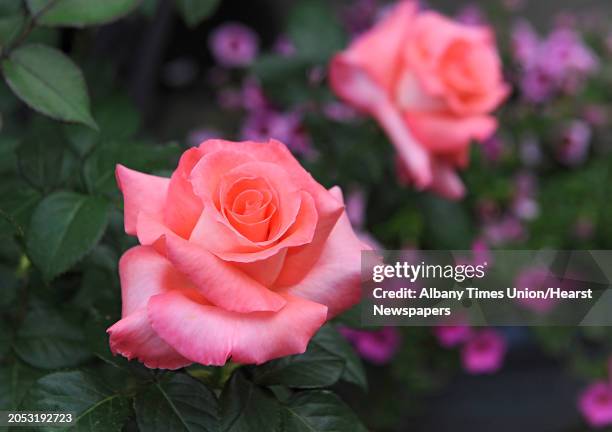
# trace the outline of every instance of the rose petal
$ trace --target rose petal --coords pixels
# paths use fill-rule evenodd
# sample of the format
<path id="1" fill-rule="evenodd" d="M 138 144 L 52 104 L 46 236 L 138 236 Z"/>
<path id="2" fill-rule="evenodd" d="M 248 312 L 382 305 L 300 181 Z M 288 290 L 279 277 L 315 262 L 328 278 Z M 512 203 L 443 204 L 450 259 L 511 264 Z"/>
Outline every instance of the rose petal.
<path id="1" fill-rule="evenodd" d="M 257 282 L 228 263 L 221 260 L 202 247 L 176 237 L 166 237 L 166 247 L 168 258 L 180 272 L 188 276 L 191 281 L 196 285 L 198 291 L 210 302 L 226 310 L 244 313 L 258 311 L 277 311 L 285 305 L 285 300 L 280 296 Z"/>
<path id="2" fill-rule="evenodd" d="M 454 153 L 461 149 L 466 149 L 472 140 L 484 141 L 492 135 L 497 128 L 497 121 L 494 117 L 485 115 L 481 116 L 463 117 L 457 117 L 452 115 L 444 114 L 437 115 L 420 113 L 406 113 L 405 120 L 417 139 L 421 142 L 431 151 L 438 154 L 450 153 Z"/>
<path id="3" fill-rule="evenodd" d="M 361 251 L 370 249 L 359 240 L 353 230 L 345 212 L 334 228 L 326 241 L 320 258 L 310 271 L 298 284 L 287 289 L 286 292 L 292 295 L 299 296 L 327 306 L 329 318 L 330 318 L 356 304 L 360 298 Z M 330 191 L 342 201 L 341 191 L 336 187 Z"/>
<path id="4" fill-rule="evenodd" d="M 124 222 L 125 230 L 127 234 L 135 235 L 137 219 L 139 213 L 144 212 L 161 219 L 164 211 L 167 193 L 170 180 L 169 179 L 141 173 L 137 171 L 132 170 L 121 165 L 117 165 L 115 173 L 119 188 L 122 191 L 124 199 Z"/>
<path id="5" fill-rule="evenodd" d="M 205 208 L 204 212 L 193 232 L 190 241 L 203 247 L 225 261 L 232 261 L 245 263 L 263 260 L 272 257 L 287 248 L 310 244 L 320 224 L 317 224 L 318 214 L 312 197 L 307 192 L 300 192 L 300 207 L 294 221 L 290 224 L 290 228 L 280 240 L 276 242 L 269 241 L 257 243 L 252 242 L 227 225 L 215 219 L 217 214 Z"/>
<path id="6" fill-rule="evenodd" d="M 117 322 L 106 331 L 110 334 L 109 341 L 111 351 L 115 354 L 121 354 L 129 360 L 135 358 L 142 362 L 146 367 L 151 368 L 178 369 L 189 365 L 193 362 L 187 359 L 181 355 L 157 335 L 150 326 L 147 316 L 147 309 L 144 307 Z"/>
<path id="7" fill-rule="evenodd" d="M 192 288 L 193 286 L 186 278 L 177 271 L 167 259 L 151 247 L 145 246 L 136 246 L 125 252 L 119 262 L 119 273 L 122 291 L 122 317 L 126 317 L 135 311 L 145 306 L 151 296 L 174 289 Z"/>
<path id="8" fill-rule="evenodd" d="M 275 358 L 304 352 L 310 339 L 326 320 L 327 310 L 325 306 L 295 297 L 285 296 L 287 304 L 277 312 L 256 312 L 245 314 L 228 311 L 196 301 L 197 296 L 187 296 L 180 292 L 175 291 L 155 296 L 148 304 L 148 315 L 153 328 L 161 337 L 182 355 L 196 362 L 206 365 L 223 365 L 230 357 L 234 362 L 259 364 Z"/>

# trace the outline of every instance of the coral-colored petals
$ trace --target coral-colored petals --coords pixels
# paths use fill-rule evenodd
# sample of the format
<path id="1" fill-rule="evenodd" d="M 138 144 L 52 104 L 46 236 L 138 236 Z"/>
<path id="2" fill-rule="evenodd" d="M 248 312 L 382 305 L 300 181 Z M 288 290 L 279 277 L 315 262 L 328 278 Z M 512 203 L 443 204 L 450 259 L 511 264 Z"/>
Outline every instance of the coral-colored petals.
<path id="1" fill-rule="evenodd" d="M 192 186 L 189 180 L 190 174 L 194 167 L 201 158 L 202 154 L 198 148 L 193 148 L 188 150 L 182 155 L 177 168 L 171 178 L 168 191 L 167 204 L 164 209 L 164 222 L 171 230 L 184 238 L 188 238 L 202 210 L 202 202 L 194 193 Z"/>
<path id="2" fill-rule="evenodd" d="M 304 352 L 310 339 L 325 321 L 327 316 L 327 308 L 322 305 L 292 296 L 285 296 L 286 304 L 279 312 L 255 312 L 247 314 L 231 312 L 212 306 L 200 303 L 177 291 L 152 297 L 148 305 L 148 317 L 155 332 L 183 356 L 193 361 L 206 365 L 223 365 L 230 357 L 234 362 L 259 364 L 275 358 Z"/>
<path id="3" fill-rule="evenodd" d="M 297 284 L 289 288 L 287 292 L 328 306 L 330 317 L 356 304 L 360 297 L 361 251 L 365 249 L 361 241 L 357 238 L 345 213 L 340 218 L 326 241 L 321 254 L 316 264 L 308 274 Z M 339 194 L 339 188 L 334 188 L 332 193 Z M 328 288 L 333 285 L 333 289 Z"/>
<path id="4" fill-rule="evenodd" d="M 266 311 L 277 311 L 285 305 L 285 300 L 279 295 L 268 289 L 228 263 L 221 260 L 205 249 L 197 245 L 176 237 L 166 237 L 166 247 L 168 258 L 177 269 L 188 277 L 195 285 L 198 291 L 210 302 L 229 311 L 243 312 Z"/>
<path id="5" fill-rule="evenodd" d="M 166 201 L 166 197 L 170 181 L 169 179 L 141 173 L 125 167 L 121 165 L 117 165 L 115 173 L 119 188 L 122 191 L 124 199 L 124 222 L 126 234 L 136 235 L 136 226 L 138 214 L 142 212 L 154 215 L 162 215 Z"/>
<path id="6" fill-rule="evenodd" d="M 224 260 L 245 263 L 253 262 L 267 259 L 281 252 L 286 248 L 310 244 L 313 239 L 314 234 L 320 223 L 319 213 L 315 206 L 313 198 L 307 192 L 300 192 L 299 209 L 294 221 L 289 224 L 289 228 L 279 241 L 269 240 L 263 242 L 255 243 L 240 234 L 233 228 L 216 219 L 214 213 L 206 209 L 195 228 L 190 241 L 203 247 Z"/>
<path id="7" fill-rule="evenodd" d="M 172 266 L 168 260 L 151 247 L 143 246 L 136 246 L 124 253 L 119 262 L 119 273 L 122 291 L 122 316 L 125 317 L 145 306 L 149 298 L 153 295 L 176 289 L 184 289 L 191 288 L 192 284 Z"/>
<path id="8" fill-rule="evenodd" d="M 358 38 L 350 48 L 333 59 L 330 68 L 330 76 L 331 84 L 337 94 L 349 102 L 366 110 L 370 104 L 367 100 L 363 99 L 364 93 L 354 95 L 353 91 L 362 89 L 358 81 L 368 80 L 384 93 L 390 92 L 400 70 L 401 64 L 400 52 L 415 17 L 416 5 L 414 1 L 402 1 L 387 18 L 383 20 L 371 30 Z"/>
<path id="9" fill-rule="evenodd" d="M 432 182 L 431 189 L 439 195 L 450 200 L 457 200 L 463 197 L 466 191 L 463 182 L 455 171 L 455 169 L 448 164 L 442 161 L 436 161 L 433 165 L 434 181 Z"/>
<path id="10" fill-rule="evenodd" d="M 243 152 L 239 152 L 238 149 L 231 149 L 235 146 L 225 146 L 225 148 L 210 152 L 205 153 L 192 170 L 190 174 L 190 180 L 195 194 L 201 198 L 205 203 L 209 202 L 213 202 L 218 210 L 220 208 L 219 187 L 222 180 L 227 173 L 236 167 L 248 162 L 255 161 L 251 156 Z M 211 140 L 204 143 L 198 148 L 201 149 L 208 142 L 215 142 L 219 140 Z"/>
<path id="11" fill-rule="evenodd" d="M 429 115 L 418 113 L 406 113 L 405 119 L 417 139 L 425 145 L 432 152 L 437 154 L 452 153 L 456 152 L 458 149 L 467 148 L 472 140 L 484 141 L 493 134 L 497 127 L 497 121 L 494 117 L 485 115 L 481 116 L 461 117 L 446 114 L 436 115 Z"/>
<path id="12" fill-rule="evenodd" d="M 121 354 L 129 360 L 133 359 L 137 359 L 149 368 L 178 369 L 194 363 L 181 355 L 157 335 L 150 326 L 147 316 L 146 307 L 143 307 L 130 315 L 120 320 L 108 329 L 110 347 L 113 354 Z"/>

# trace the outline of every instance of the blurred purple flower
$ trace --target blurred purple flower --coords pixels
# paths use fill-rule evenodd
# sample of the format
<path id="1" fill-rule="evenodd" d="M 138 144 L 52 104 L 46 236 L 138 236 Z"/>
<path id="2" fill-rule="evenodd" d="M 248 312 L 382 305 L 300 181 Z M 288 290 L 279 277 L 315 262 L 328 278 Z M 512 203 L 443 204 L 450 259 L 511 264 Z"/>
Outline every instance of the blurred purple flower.
<path id="1" fill-rule="evenodd" d="M 541 40 L 528 22 L 522 20 L 516 23 L 512 31 L 512 49 L 514 58 L 523 70 L 520 80 L 520 86 L 525 99 L 535 103 L 542 103 L 559 91 L 571 94 L 578 90 L 585 78 L 599 69 L 599 61 L 595 54 L 582 40 L 577 32 L 567 26 L 559 26 L 548 35 L 545 39 Z"/>
<path id="2" fill-rule="evenodd" d="M 612 387 L 608 382 L 602 381 L 596 381 L 589 385 L 580 396 L 578 402 L 578 406 L 580 411 L 590 426 L 598 428 L 612 425 Z"/>
<path id="3" fill-rule="evenodd" d="M 474 4 L 468 4 L 460 9 L 460 11 L 455 15 L 456 20 L 466 25 L 479 26 L 488 24 L 481 9 L 478 5 Z"/>
<path id="4" fill-rule="evenodd" d="M 358 117 L 357 111 L 348 105 L 338 101 L 333 101 L 328 103 L 323 106 L 323 112 L 326 117 L 332 120 L 340 122 L 348 122 L 354 120 Z"/>
<path id="5" fill-rule="evenodd" d="M 574 120 L 567 125 L 563 132 L 560 146 L 558 150 L 558 157 L 561 162 L 570 166 L 574 166 L 582 164 L 587 159 L 592 134 L 590 126 L 586 122 L 579 120 Z"/>
<path id="6" fill-rule="evenodd" d="M 274 44 L 273 51 L 282 56 L 289 57 L 295 54 L 296 50 L 295 46 L 291 40 L 285 35 L 279 36 Z"/>
<path id="7" fill-rule="evenodd" d="M 602 126 L 606 125 L 608 118 L 608 113 L 605 105 L 597 104 L 590 104 L 585 107 L 583 112 L 583 116 L 586 122 L 593 126 Z"/>
<path id="8" fill-rule="evenodd" d="M 243 82 L 241 94 L 242 98 L 242 106 L 247 110 L 260 110 L 265 108 L 268 106 L 268 102 L 264 94 L 263 90 L 261 86 L 257 80 L 253 78 L 246 78 Z"/>
<path id="9" fill-rule="evenodd" d="M 218 138 L 222 137 L 222 134 L 218 131 L 212 128 L 203 127 L 203 128 L 193 130 L 188 133 L 187 140 L 187 146 L 194 147 L 209 139 Z"/>
<path id="10" fill-rule="evenodd" d="M 375 364 L 380 365 L 388 363 L 396 353 L 401 344 L 401 335 L 397 328 L 393 327 L 384 327 L 380 330 L 370 331 L 353 329 L 346 327 L 340 327 L 339 331 L 354 347 L 357 352 L 365 359 Z"/>
<path id="11" fill-rule="evenodd" d="M 440 345 L 445 348 L 450 348 L 458 346 L 467 341 L 472 334 L 472 328 L 467 325 L 441 325 L 439 326 L 433 327 L 433 332 Z"/>
<path id="12" fill-rule="evenodd" d="M 466 342 L 461 351 L 461 358 L 463 367 L 468 373 L 475 374 L 484 374 L 493 373 L 499 370 L 502 366 L 506 351 L 506 341 L 498 332 L 493 329 L 485 329 L 477 332 Z"/>
<path id="13" fill-rule="evenodd" d="M 549 287 L 556 287 L 560 286 L 560 281 L 552 275 L 546 267 L 530 267 L 522 270 L 516 278 L 514 286 L 520 290 L 527 288 L 531 291 L 541 291 L 545 290 Z M 514 301 L 524 307 L 540 314 L 545 314 L 551 311 L 558 302 L 557 299 L 521 298 Z"/>
<path id="14" fill-rule="evenodd" d="M 484 236 L 489 243 L 493 245 L 500 245 L 512 242 L 520 241 L 526 239 L 526 234 L 525 229 L 519 219 L 511 215 L 504 215 L 501 218 L 491 221 L 485 223 L 483 229 Z"/>
<path id="15" fill-rule="evenodd" d="M 240 109 L 242 106 L 242 94 L 239 90 L 232 88 L 223 88 L 217 92 L 216 96 L 218 105 L 224 110 L 228 110 L 231 111 Z"/>
<path id="16" fill-rule="evenodd" d="M 514 194 L 511 206 L 514 215 L 520 219 L 525 220 L 532 220 L 538 216 L 539 212 L 539 205 L 536 199 L 537 187 L 537 178 L 532 174 L 528 172 L 521 172 L 516 175 L 514 181 Z"/>
<path id="17" fill-rule="evenodd" d="M 248 27 L 241 23 L 229 22 L 216 28 L 212 33 L 209 39 L 209 47 L 214 57 L 219 64 L 226 67 L 244 67 L 250 65 L 255 59 L 258 53 L 259 40 L 257 35 Z"/>
<path id="18" fill-rule="evenodd" d="M 525 20 L 518 20 L 513 26 L 511 33 L 511 44 L 513 57 L 518 63 L 524 66 L 529 65 L 534 61 L 540 43 L 539 38 L 535 31 L 529 22 Z"/>
<path id="19" fill-rule="evenodd" d="M 242 139 L 246 140 L 261 141 L 266 141 L 271 138 L 276 139 L 286 144 L 292 152 L 308 157 L 313 157 L 314 151 L 310 138 L 302 124 L 302 116 L 297 112 L 293 112 L 284 114 L 269 110 L 253 111 L 248 114 L 242 128 L 241 135 Z"/>
<path id="20" fill-rule="evenodd" d="M 493 162 L 497 162 L 501 157 L 503 153 L 504 149 L 504 142 L 498 135 L 494 135 L 486 140 L 482 142 L 483 154 L 489 161 Z"/>

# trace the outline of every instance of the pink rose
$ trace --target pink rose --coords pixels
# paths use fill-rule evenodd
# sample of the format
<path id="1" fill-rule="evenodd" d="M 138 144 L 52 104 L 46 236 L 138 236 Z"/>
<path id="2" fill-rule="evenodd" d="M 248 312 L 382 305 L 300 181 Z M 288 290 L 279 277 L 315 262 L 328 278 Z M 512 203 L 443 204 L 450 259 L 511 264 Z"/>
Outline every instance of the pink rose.
<path id="1" fill-rule="evenodd" d="M 470 141 L 488 139 L 497 128 L 497 120 L 489 114 L 507 97 L 510 88 L 503 81 L 501 66 L 492 31 L 489 27 L 463 25 L 431 11 L 418 12 L 414 1 L 402 1 L 379 24 L 359 38 L 346 50 L 336 55 L 331 63 L 330 76 L 332 88 L 342 99 L 375 117 L 393 142 L 410 181 L 420 188 L 429 188 L 448 198 L 460 198 L 464 193 L 464 186 L 454 169 L 467 166 Z"/>
<path id="2" fill-rule="evenodd" d="M 119 266 L 123 302 L 122 319 L 109 328 L 111 350 L 130 359 L 137 358 L 148 367 L 175 369 L 195 362 L 208 365 L 223 365 L 229 358 L 240 363 L 261 363 L 277 357 L 304 352 L 310 339 L 325 321 L 356 303 L 359 299 L 360 259 L 361 243 L 354 234 L 344 210 L 341 192 L 337 186 L 327 191 L 303 169 L 282 143 L 272 140 L 267 143 L 209 140 L 185 152 L 170 179 L 140 173 L 119 165 L 115 173 L 124 198 L 125 232 L 137 236 L 141 245 L 128 250 L 121 259 Z"/>

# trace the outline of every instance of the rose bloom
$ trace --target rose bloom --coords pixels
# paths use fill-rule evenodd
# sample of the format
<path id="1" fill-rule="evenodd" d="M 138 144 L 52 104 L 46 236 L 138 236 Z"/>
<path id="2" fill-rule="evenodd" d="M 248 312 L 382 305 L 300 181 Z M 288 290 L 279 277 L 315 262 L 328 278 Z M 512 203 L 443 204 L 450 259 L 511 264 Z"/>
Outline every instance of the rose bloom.
<path id="1" fill-rule="evenodd" d="M 359 294 L 361 242 L 357 239 L 346 216 L 340 188 L 325 189 L 304 170 L 282 143 L 272 140 L 266 143 L 208 140 L 184 153 L 170 179 L 140 173 L 119 165 L 115 173 L 124 198 L 125 232 L 138 237 L 140 245 L 128 250 L 120 260 L 119 269 L 122 291 L 122 319 L 109 328 L 111 350 L 130 359 L 136 358 L 151 368 L 180 368 L 195 362 L 207 365 L 223 365 L 230 357 L 234 362 L 259 364 L 274 358 L 304 352 L 310 339 L 325 321 L 358 302 Z"/>
<path id="2" fill-rule="evenodd" d="M 332 89 L 345 101 L 375 117 L 393 142 L 410 182 L 418 188 L 429 188 L 448 198 L 460 198 L 464 193 L 464 185 L 454 170 L 467 166 L 470 141 L 488 139 L 497 128 L 497 120 L 489 114 L 507 97 L 510 88 L 503 81 L 500 62 L 491 28 L 461 24 L 432 11 L 418 11 L 416 3 L 402 0 L 379 24 L 356 40 L 348 49 L 336 55 L 331 62 L 330 77 Z"/>

